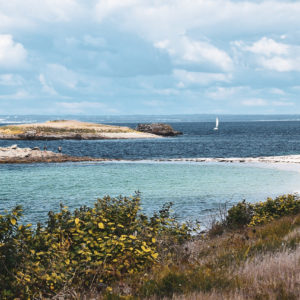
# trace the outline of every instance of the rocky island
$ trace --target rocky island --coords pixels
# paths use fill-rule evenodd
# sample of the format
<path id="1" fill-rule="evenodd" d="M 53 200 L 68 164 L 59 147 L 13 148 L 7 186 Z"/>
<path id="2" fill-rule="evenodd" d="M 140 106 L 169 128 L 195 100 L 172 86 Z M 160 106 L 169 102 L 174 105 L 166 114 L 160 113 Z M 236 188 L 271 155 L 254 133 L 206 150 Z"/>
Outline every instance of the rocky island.
<path id="1" fill-rule="evenodd" d="M 87 157 L 80 157 L 70 156 L 65 154 L 52 152 L 52 151 L 41 150 L 37 147 L 31 148 L 20 148 L 16 145 L 11 145 L 13 146 L 0 148 L 0 164 L 17 163 L 30 163 L 53 162 L 70 162 L 93 161 L 105 161 L 106 159 Z"/>
<path id="2" fill-rule="evenodd" d="M 138 127 L 137 125 L 136 130 L 141 132 L 153 134 L 163 136 L 175 136 L 180 135 L 183 133 L 179 131 L 175 131 L 169 124 L 159 123 L 153 123 L 151 124 L 138 124 Z"/>
<path id="3" fill-rule="evenodd" d="M 107 139 L 129 139 L 152 138 L 159 138 L 161 136 L 151 133 L 134 130 L 128 127 L 111 125 L 106 125 L 68 120 L 57 120 L 53 121 L 48 121 L 44 123 L 13 125 L 9 125 L 0 127 L 0 139 L 13 140 L 50 140 L 71 139 L 84 140 Z"/>

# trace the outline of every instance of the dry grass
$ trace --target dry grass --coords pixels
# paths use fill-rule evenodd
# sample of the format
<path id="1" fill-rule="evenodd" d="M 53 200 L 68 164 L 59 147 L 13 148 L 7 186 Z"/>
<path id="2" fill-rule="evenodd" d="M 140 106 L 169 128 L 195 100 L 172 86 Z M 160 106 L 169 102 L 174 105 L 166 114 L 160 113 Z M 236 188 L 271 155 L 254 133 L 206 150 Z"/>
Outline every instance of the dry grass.
<path id="1" fill-rule="evenodd" d="M 195 300 L 199 299 L 203 300 L 234 299 L 240 300 L 251 299 L 299 299 L 300 295 L 300 247 L 298 247 L 294 250 L 285 249 L 275 253 L 270 253 L 263 255 L 259 255 L 247 261 L 239 268 L 232 270 L 234 276 L 237 276 L 242 284 L 240 288 L 222 291 L 218 290 L 214 290 L 207 292 L 199 292 L 182 295 L 175 295 L 170 299 L 177 300 L 181 299 L 190 300 Z M 160 299 L 169 299 L 171 298 L 152 297 L 151 300 Z"/>
<path id="2" fill-rule="evenodd" d="M 151 280 L 155 282 L 154 286 L 153 297 L 148 299 L 217 299 L 292 299 L 300 299 L 300 215 L 284 217 L 268 224 L 251 229 L 235 230 L 227 232 L 220 236 L 212 237 L 207 236 L 187 243 L 177 248 L 171 258 L 163 257 L 162 260 L 165 264 L 161 269 L 151 276 Z"/>
<path id="3" fill-rule="evenodd" d="M 26 131 L 35 130 L 39 132 L 54 133 L 78 132 L 87 133 L 100 133 L 105 132 L 109 133 L 132 132 L 136 132 L 136 131 L 128 127 L 117 126 L 98 124 L 69 120 L 60 120 L 62 121 L 56 120 L 58 121 L 50 121 L 43 123 L 27 124 L 15 125 L 11 126 L 11 125 L 1 127 L 0 132 L 4 134 L 18 134 L 26 132 Z"/>

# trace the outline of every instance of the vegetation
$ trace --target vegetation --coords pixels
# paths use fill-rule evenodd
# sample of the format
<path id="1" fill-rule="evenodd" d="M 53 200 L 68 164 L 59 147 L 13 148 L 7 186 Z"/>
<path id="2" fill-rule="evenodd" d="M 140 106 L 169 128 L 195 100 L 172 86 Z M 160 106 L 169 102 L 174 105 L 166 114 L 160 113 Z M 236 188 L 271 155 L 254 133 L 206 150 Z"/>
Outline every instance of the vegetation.
<path id="1" fill-rule="evenodd" d="M 251 204 L 244 201 L 241 202 L 229 209 L 228 214 L 223 225 L 226 227 L 238 227 L 248 225 L 253 226 L 257 225 L 264 224 L 270 221 L 283 216 L 288 215 L 300 213 L 300 200 L 298 196 L 294 195 L 284 195 L 273 199 L 269 198 L 264 202 L 260 202 L 255 204 Z"/>
<path id="2" fill-rule="evenodd" d="M 0 217 L 0 299 L 28 298 L 33 299 L 52 298 L 61 296 L 67 299 L 79 299 L 83 297 L 101 299 L 158 299 L 174 297 L 182 300 L 182 294 L 187 299 L 298 299 L 300 295 L 299 277 L 300 263 L 300 199 L 295 195 L 287 195 L 256 204 L 240 202 L 229 210 L 224 220 L 220 220 L 205 234 L 192 234 L 191 226 L 178 223 L 170 213 L 171 204 L 167 204 L 157 213 L 149 218 L 140 212 L 140 199 L 138 194 L 130 198 L 123 197 L 115 198 L 106 197 L 97 201 L 93 208 L 83 207 L 73 212 L 64 207 L 57 213 L 50 212 L 46 225 L 39 224 L 34 228 L 29 224 L 21 224 L 20 219 L 22 212 L 20 206 Z M 214 226 L 218 226 L 219 230 L 215 230 Z"/>
<path id="3" fill-rule="evenodd" d="M 101 128 L 97 129 L 98 128 L 90 128 L 86 127 L 82 128 L 70 128 L 43 126 L 36 126 L 32 127 L 26 126 L 27 127 L 18 126 L 14 126 L 8 125 L 0 128 L 0 133 L 9 135 L 14 134 L 24 134 L 28 132 L 34 132 L 37 134 L 47 135 L 52 134 L 90 134 L 105 133 L 136 132 L 129 128 L 112 126 L 106 125 L 101 125 Z"/>

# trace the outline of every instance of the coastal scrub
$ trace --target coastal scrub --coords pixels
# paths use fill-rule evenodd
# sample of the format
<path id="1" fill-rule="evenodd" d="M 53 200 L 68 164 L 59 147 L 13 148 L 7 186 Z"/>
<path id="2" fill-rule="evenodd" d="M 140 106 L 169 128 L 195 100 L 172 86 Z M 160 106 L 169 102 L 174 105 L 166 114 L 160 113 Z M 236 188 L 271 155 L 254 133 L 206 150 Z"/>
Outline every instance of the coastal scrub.
<path id="1" fill-rule="evenodd" d="M 169 206 L 149 218 L 140 212 L 140 198 L 138 194 L 131 198 L 124 197 L 112 198 L 108 196 L 98 200 L 92 209 L 85 206 L 72 212 L 62 205 L 59 213 L 49 212 L 47 223 L 43 225 L 39 223 L 35 228 L 30 224 L 25 225 L 19 222 L 23 210 L 18 206 L 9 213 L 0 216 L 0 264 L 1 268 L 0 279 L 0 299 L 51 297 L 59 293 L 68 293 L 76 287 L 77 291 L 91 290 L 100 291 L 111 291 L 110 285 L 128 275 L 134 275 L 151 269 L 158 261 L 159 240 L 164 236 L 172 236 L 172 241 L 176 243 L 188 239 L 190 235 L 187 227 L 181 225 L 170 217 Z"/>
<path id="2" fill-rule="evenodd" d="M 149 217 L 141 213 L 139 193 L 132 197 L 104 198 L 97 201 L 93 207 L 82 207 L 72 212 L 62 205 L 59 213 L 49 212 L 47 223 L 34 225 L 21 223 L 22 208 L 18 206 L 0 217 L 0 299 L 42 299 L 46 298 L 81 299 L 200 299 L 300 299 L 300 285 L 298 279 L 300 275 L 300 223 L 299 198 L 295 195 L 286 195 L 255 204 L 250 204 L 243 201 L 229 209 L 226 219 L 221 223 L 223 230 L 217 235 L 211 235 L 210 231 L 199 234 L 191 234 L 191 228 L 185 223 L 177 223 L 170 213 L 171 203 L 167 204 L 158 212 Z"/>

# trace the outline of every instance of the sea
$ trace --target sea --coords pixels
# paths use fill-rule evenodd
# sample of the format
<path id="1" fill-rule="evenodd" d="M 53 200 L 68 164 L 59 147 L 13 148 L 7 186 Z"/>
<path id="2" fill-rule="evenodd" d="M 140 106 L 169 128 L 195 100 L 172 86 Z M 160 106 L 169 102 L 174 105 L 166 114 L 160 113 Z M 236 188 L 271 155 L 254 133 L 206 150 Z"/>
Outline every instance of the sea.
<path id="1" fill-rule="evenodd" d="M 58 211 L 61 202 L 72 210 L 84 205 L 92 206 L 97 199 L 107 195 L 114 196 L 131 196 L 138 192 L 141 196 L 141 205 L 143 212 L 149 215 L 158 210 L 166 203 L 173 202 L 173 212 L 179 220 L 197 220 L 204 223 L 218 214 L 225 206 L 229 207 L 242 200 L 253 202 L 263 201 L 268 197 L 274 197 L 287 193 L 298 193 L 300 189 L 300 168 L 280 168 L 270 164 L 222 163 L 200 163 L 188 161 L 167 161 L 172 158 L 180 159 L 202 157 L 210 158 L 221 157 L 250 157 L 300 154 L 300 115 L 218 115 L 220 123 L 218 131 L 214 131 L 216 115 L 130 116 L 85 116 L 81 115 L 45 116 L 30 115 L 24 116 L 0 115 L 0 126 L 12 124 L 43 122 L 49 120 L 71 119 L 106 124 L 134 127 L 139 123 L 161 122 L 170 124 L 174 129 L 183 132 L 181 136 L 155 139 L 123 140 L 102 140 L 18 141 L 0 140 L 0 147 L 6 147 L 17 143 L 19 147 L 43 147 L 56 152 L 58 147 L 62 147 L 63 153 L 78 156 L 86 156 L 116 159 L 119 161 L 101 162 L 18 164 L 8 164 L 0 165 L 0 213 L 19 204 L 24 208 L 23 222 L 46 222 L 48 210 Z"/>

